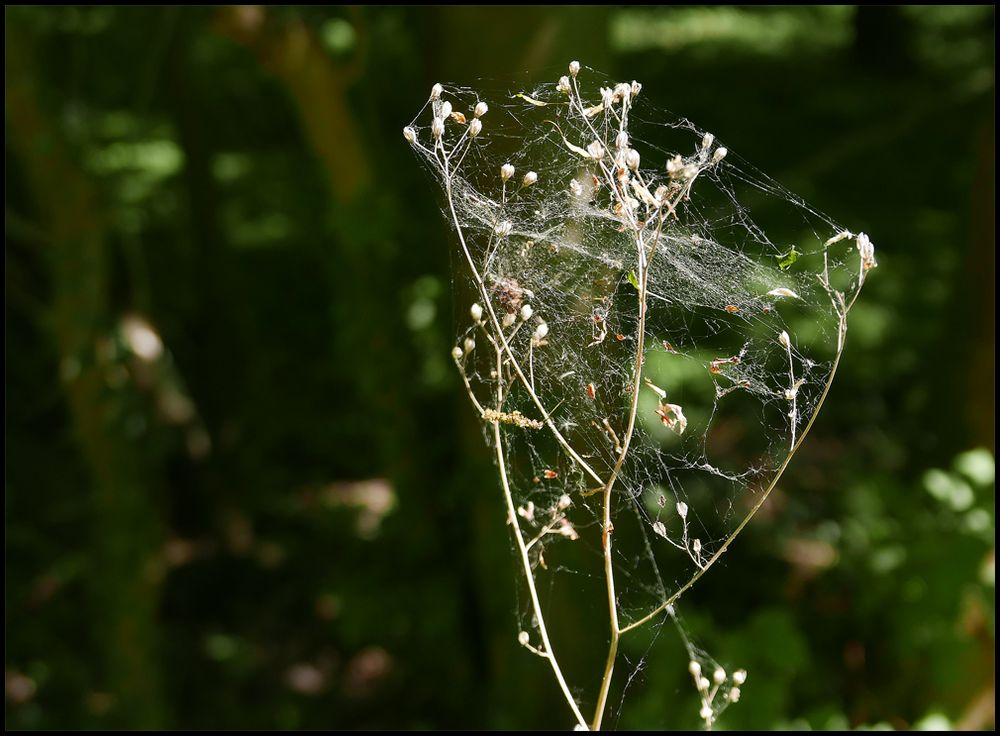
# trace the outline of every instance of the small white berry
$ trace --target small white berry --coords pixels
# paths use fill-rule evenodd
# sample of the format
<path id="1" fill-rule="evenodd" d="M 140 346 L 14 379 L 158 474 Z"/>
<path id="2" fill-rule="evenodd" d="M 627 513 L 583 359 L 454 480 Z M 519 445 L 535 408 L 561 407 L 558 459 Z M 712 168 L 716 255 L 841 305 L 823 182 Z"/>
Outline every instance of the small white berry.
<path id="1" fill-rule="evenodd" d="M 718 147 L 713 155 L 712 161 L 717 164 L 725 158 L 728 152 L 727 148 L 723 147 Z"/>
<path id="2" fill-rule="evenodd" d="M 465 339 L 463 344 L 465 353 L 471 353 L 475 349 L 476 345 L 475 340 L 471 337 Z"/>
<path id="3" fill-rule="evenodd" d="M 486 114 L 489 108 L 486 102 L 481 101 L 476 104 L 474 111 L 474 117 L 479 118 Z"/>
<path id="4" fill-rule="evenodd" d="M 533 313 L 533 309 L 530 304 L 524 304 L 520 310 L 520 316 L 522 321 L 527 321 L 531 317 Z"/>
<path id="5" fill-rule="evenodd" d="M 516 319 L 516 314 L 512 312 L 509 312 L 504 314 L 502 321 L 502 326 L 505 328 L 509 328 L 515 323 Z"/>
<path id="6" fill-rule="evenodd" d="M 518 641 L 522 646 L 526 646 L 529 643 L 530 639 L 529 633 L 525 631 L 521 631 L 518 635 Z"/>
<path id="7" fill-rule="evenodd" d="M 480 304 L 474 303 L 470 309 L 470 313 L 473 321 L 478 322 L 482 319 L 483 314 L 483 310 Z"/>
<path id="8" fill-rule="evenodd" d="M 534 332 L 534 341 L 539 342 L 544 339 L 547 335 L 549 331 L 549 326 L 544 322 L 539 323 Z"/>
<path id="9" fill-rule="evenodd" d="M 708 705 L 704 705 L 701 709 L 699 714 L 702 719 L 706 721 L 710 720 L 713 712 L 711 707 Z"/>
<path id="10" fill-rule="evenodd" d="M 568 68 L 570 73 L 574 77 L 576 77 L 580 69 L 580 63 L 575 60 L 571 61 Z"/>
<path id="11" fill-rule="evenodd" d="M 692 676 L 699 679 L 701 672 L 701 667 L 699 663 L 694 660 L 690 660 L 688 669 Z"/>
<path id="12" fill-rule="evenodd" d="M 729 691 L 728 698 L 730 702 L 735 703 L 739 701 L 741 693 L 740 687 L 734 687 Z"/>
<path id="13" fill-rule="evenodd" d="M 474 118 L 469 124 L 469 136 L 473 138 L 479 135 L 482 129 L 482 122 L 478 118 Z"/>
<path id="14" fill-rule="evenodd" d="M 702 676 L 698 681 L 697 686 L 700 691 L 706 691 L 710 688 L 710 683 L 708 679 Z"/>
<path id="15" fill-rule="evenodd" d="M 725 671 L 721 668 L 717 668 L 713 674 L 713 682 L 716 684 L 721 684 L 725 681 L 726 677 Z"/>
<path id="16" fill-rule="evenodd" d="M 747 671 L 742 669 L 734 672 L 733 675 L 733 682 L 737 685 L 741 685 L 745 683 L 747 676 Z"/>
<path id="17" fill-rule="evenodd" d="M 514 166 L 508 163 L 501 166 L 500 173 L 501 179 L 506 182 L 508 180 L 512 177 L 515 171 Z"/>
<path id="18" fill-rule="evenodd" d="M 451 352 L 453 359 L 458 360 L 463 356 L 463 351 L 459 346 L 454 346 Z"/>
<path id="19" fill-rule="evenodd" d="M 524 175 L 522 182 L 522 186 L 530 186 L 536 183 L 538 179 L 538 174 L 533 171 L 529 171 Z"/>

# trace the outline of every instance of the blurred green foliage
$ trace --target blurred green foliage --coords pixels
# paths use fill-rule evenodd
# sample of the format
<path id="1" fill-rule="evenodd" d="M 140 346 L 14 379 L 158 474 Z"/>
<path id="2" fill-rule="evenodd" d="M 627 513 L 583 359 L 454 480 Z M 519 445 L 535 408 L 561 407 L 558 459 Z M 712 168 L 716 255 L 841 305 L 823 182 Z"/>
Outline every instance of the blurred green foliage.
<path id="1" fill-rule="evenodd" d="M 185 728 L 567 727 L 549 672 L 515 644 L 514 579 L 494 471 L 447 355 L 451 345 L 450 237 L 436 200 L 399 133 L 434 81 L 555 79 L 570 57 L 642 83 L 657 103 L 688 117 L 807 200 L 877 242 L 879 264 L 852 316 L 847 351 L 827 407 L 774 496 L 728 555 L 685 599 L 684 614 L 697 640 L 722 661 L 750 670 L 742 701 L 723 716 L 727 728 L 992 727 L 994 719 L 994 12 L 992 7 L 644 8 L 149 8 L 124 7 L 15 7 L 6 9 L 6 725 L 10 728 L 174 727 Z M 626 658 L 644 663 L 610 722 L 618 727 L 692 727 L 698 718 L 680 644 L 668 626 L 627 643 Z M 550 613 L 550 630 L 571 632 L 574 611 Z"/>

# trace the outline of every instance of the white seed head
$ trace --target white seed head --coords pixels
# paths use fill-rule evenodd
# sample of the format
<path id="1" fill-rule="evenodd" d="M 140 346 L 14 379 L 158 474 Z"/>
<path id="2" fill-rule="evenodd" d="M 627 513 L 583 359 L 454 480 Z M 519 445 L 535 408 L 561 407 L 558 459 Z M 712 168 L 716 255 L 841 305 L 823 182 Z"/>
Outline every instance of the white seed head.
<path id="1" fill-rule="evenodd" d="M 533 309 L 530 304 L 524 304 L 520 310 L 520 317 L 522 321 L 526 321 L 530 319 L 533 314 Z"/>
<path id="2" fill-rule="evenodd" d="M 476 345 L 475 340 L 471 337 L 465 339 L 463 345 L 465 354 L 471 353 L 475 349 Z"/>
<path id="3" fill-rule="evenodd" d="M 463 351 L 461 347 L 455 346 L 451 352 L 453 359 L 458 360 L 463 356 Z"/>
<path id="4" fill-rule="evenodd" d="M 568 67 L 570 74 L 575 78 L 579 72 L 580 68 L 580 63 L 575 60 L 570 62 Z"/>
<path id="5" fill-rule="evenodd" d="M 715 151 L 712 158 L 713 163 L 718 163 L 723 160 L 726 156 L 728 152 L 727 148 L 723 147 L 718 147 Z"/>
<path id="6" fill-rule="evenodd" d="M 726 674 L 723 668 L 717 668 L 713 674 L 713 682 L 718 685 L 722 684 L 726 678 Z"/>
<path id="7" fill-rule="evenodd" d="M 445 101 L 441 103 L 439 115 L 442 119 L 446 119 L 451 115 L 452 111 L 452 105 L 449 101 Z"/>
<path id="8" fill-rule="evenodd" d="M 696 678 L 700 678 L 701 672 L 701 667 L 699 663 L 692 659 L 689 663 L 688 669 L 691 675 Z"/>
<path id="9" fill-rule="evenodd" d="M 507 236 L 511 233 L 512 229 L 512 223 L 508 221 L 502 221 L 495 226 L 494 231 L 498 236 L 502 238 Z"/>
<path id="10" fill-rule="evenodd" d="M 486 114 L 488 112 L 489 108 L 486 102 L 478 101 L 474 109 L 474 117 L 479 118 Z"/>
<path id="11" fill-rule="evenodd" d="M 506 182 L 508 180 L 513 176 L 515 170 L 512 164 L 506 163 L 500 168 L 500 176 L 502 180 Z"/>
<path id="12" fill-rule="evenodd" d="M 516 320 L 516 314 L 512 312 L 507 312 L 509 313 L 505 313 L 502 319 L 502 327 L 507 328 L 514 324 Z"/>
<path id="13" fill-rule="evenodd" d="M 443 119 L 439 117 L 435 117 L 433 121 L 431 130 L 432 136 L 436 139 L 440 138 L 444 132 L 444 123 Z"/>
<path id="14" fill-rule="evenodd" d="M 640 165 L 640 154 L 634 149 L 629 149 L 625 157 L 626 165 L 633 171 L 637 171 Z"/>
<path id="15" fill-rule="evenodd" d="M 483 310 L 480 304 L 474 303 L 470 309 L 470 314 L 474 322 L 479 322 L 482 318 L 483 314 Z"/>
<path id="16" fill-rule="evenodd" d="M 536 328 L 534 332 L 534 340 L 537 342 L 543 340 L 547 335 L 549 331 L 548 325 L 544 322 L 540 322 Z"/>
<path id="17" fill-rule="evenodd" d="M 469 124 L 469 136 L 473 138 L 479 135 L 482 129 L 482 122 L 478 118 L 474 118 Z"/>
<path id="18" fill-rule="evenodd" d="M 737 686 L 741 685 L 745 683 L 747 678 L 747 671 L 742 669 L 733 672 L 733 681 Z"/>
<path id="19" fill-rule="evenodd" d="M 713 712 L 711 706 L 706 704 L 701 707 L 699 714 L 703 720 L 708 721 L 711 719 Z"/>
<path id="20" fill-rule="evenodd" d="M 533 171 L 529 171 L 524 175 L 522 182 L 522 186 L 530 186 L 536 183 L 538 179 L 538 174 Z"/>
<path id="21" fill-rule="evenodd" d="M 616 147 L 620 150 L 627 148 L 629 144 L 629 137 L 626 131 L 622 130 L 617 134 L 616 139 Z"/>
<path id="22" fill-rule="evenodd" d="M 411 143 L 415 143 L 417 136 L 416 132 L 414 128 L 410 126 L 403 127 L 403 135 L 406 140 Z"/>
<path id="23" fill-rule="evenodd" d="M 688 507 L 686 503 L 682 501 L 678 501 L 676 505 L 676 509 L 678 514 L 681 518 L 686 518 L 688 511 Z"/>
<path id="24" fill-rule="evenodd" d="M 588 146 L 587 151 L 591 158 L 598 160 L 603 158 L 605 149 L 600 141 L 595 140 Z"/>
<path id="25" fill-rule="evenodd" d="M 530 639 L 529 633 L 525 631 L 521 631 L 518 635 L 518 641 L 523 647 L 529 643 Z"/>
<path id="26" fill-rule="evenodd" d="M 557 90 L 562 93 L 567 94 L 571 93 L 571 88 L 570 81 L 568 76 L 561 76 L 557 84 Z"/>
<path id="27" fill-rule="evenodd" d="M 431 100 L 438 100 L 443 92 L 443 87 L 439 82 L 433 85 L 431 92 Z"/>
<path id="28" fill-rule="evenodd" d="M 710 148 L 714 141 L 714 135 L 711 133 L 705 133 L 702 142 L 702 148 L 706 149 Z"/>
<path id="29" fill-rule="evenodd" d="M 735 703 L 739 701 L 741 695 L 741 691 L 739 687 L 734 687 L 730 689 L 728 694 L 728 698 L 730 702 Z"/>
<path id="30" fill-rule="evenodd" d="M 781 345 L 787 349 L 791 348 L 790 338 L 787 331 L 782 331 L 779 336 L 778 340 Z"/>

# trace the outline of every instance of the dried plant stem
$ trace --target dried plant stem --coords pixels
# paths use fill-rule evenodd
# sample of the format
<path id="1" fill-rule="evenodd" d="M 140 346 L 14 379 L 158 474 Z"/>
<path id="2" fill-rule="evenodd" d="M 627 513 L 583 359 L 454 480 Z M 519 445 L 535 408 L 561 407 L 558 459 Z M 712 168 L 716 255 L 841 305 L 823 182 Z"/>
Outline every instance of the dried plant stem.
<path id="1" fill-rule="evenodd" d="M 570 692 L 550 642 L 535 584 L 534 576 L 526 544 L 517 517 L 506 469 L 502 432 L 498 421 L 493 421 L 493 433 L 498 467 L 507 508 L 508 517 L 513 530 L 525 576 L 540 637 L 543 645 L 542 654 L 549 662 L 559 686 L 580 726 L 586 727 L 586 722 L 575 700 Z M 504 400 L 502 382 L 497 383 L 497 412 L 502 411 Z M 498 375 L 502 369 L 503 357 L 500 347 L 494 346 L 496 350 Z"/>

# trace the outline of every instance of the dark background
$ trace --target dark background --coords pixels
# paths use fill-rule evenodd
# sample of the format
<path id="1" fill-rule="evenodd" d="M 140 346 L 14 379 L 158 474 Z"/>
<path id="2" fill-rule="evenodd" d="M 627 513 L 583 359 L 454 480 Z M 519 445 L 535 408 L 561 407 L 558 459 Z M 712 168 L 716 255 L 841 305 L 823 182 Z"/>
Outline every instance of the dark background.
<path id="1" fill-rule="evenodd" d="M 433 185 L 400 135 L 435 81 L 519 83 L 557 79 L 571 58 L 645 85 L 643 94 L 716 134 L 726 145 L 853 230 L 871 234 L 879 261 L 854 312 L 843 364 L 820 420 L 767 505 L 719 565 L 684 599 L 688 625 L 710 653 L 751 672 L 742 701 L 723 716 L 727 728 L 994 725 L 994 13 L 992 7 L 722 8 L 9 8 L 5 14 L 6 727 L 345 728 L 559 727 L 572 725 L 546 666 L 516 645 L 515 575 L 494 468 L 449 357 L 456 311 L 450 293 L 451 238 Z M 677 636 L 664 627 L 612 727 L 695 726 L 698 713 Z M 574 682 L 596 688 L 596 668 Z"/>

